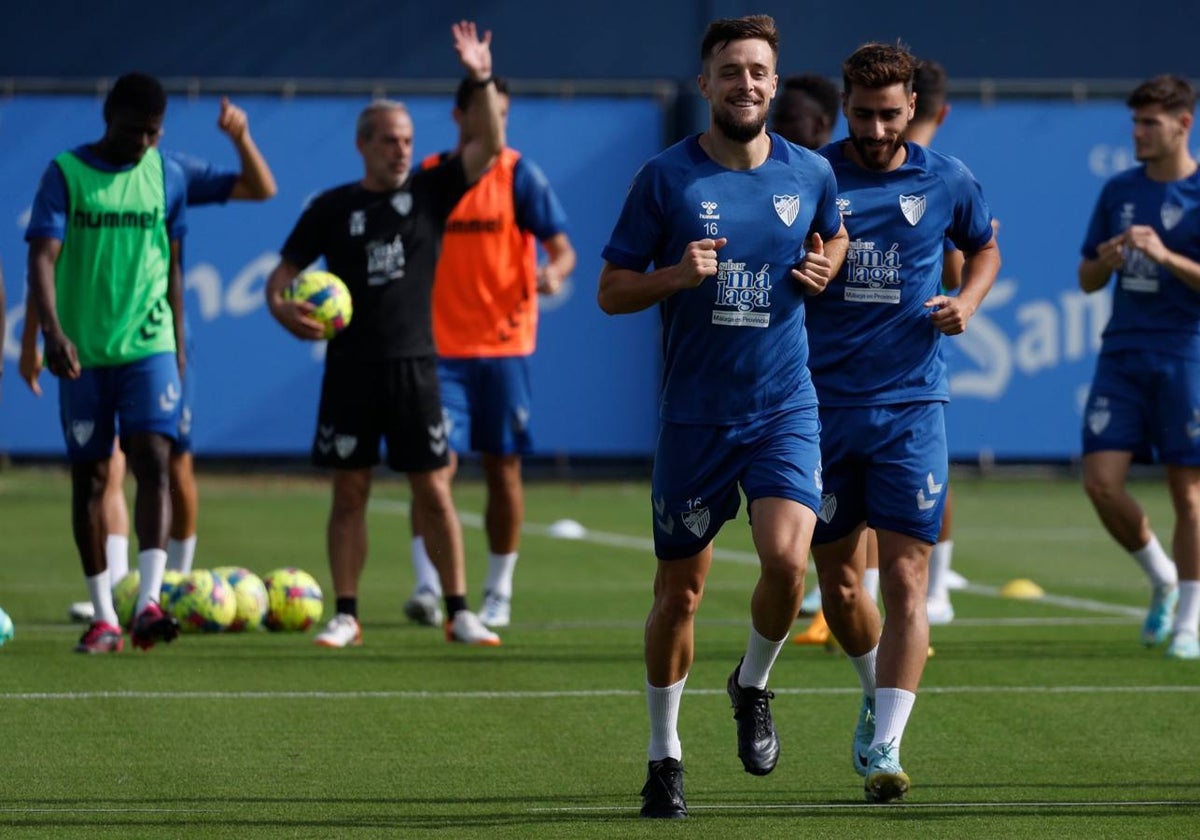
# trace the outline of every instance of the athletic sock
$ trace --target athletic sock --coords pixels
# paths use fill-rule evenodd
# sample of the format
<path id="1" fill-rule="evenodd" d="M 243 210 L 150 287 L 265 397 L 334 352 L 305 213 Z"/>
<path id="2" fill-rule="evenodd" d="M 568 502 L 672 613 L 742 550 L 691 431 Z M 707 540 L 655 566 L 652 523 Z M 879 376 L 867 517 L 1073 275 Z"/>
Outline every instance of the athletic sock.
<path id="1" fill-rule="evenodd" d="M 865 654 L 849 658 L 859 678 L 863 693 L 867 697 L 874 698 L 876 694 L 876 659 L 878 648 L 877 645 Z"/>
<path id="2" fill-rule="evenodd" d="M 878 602 L 879 588 L 880 584 L 879 579 L 879 568 L 867 568 L 864 572 L 862 583 L 863 587 L 871 601 Z"/>
<path id="3" fill-rule="evenodd" d="M 166 568 L 184 574 L 191 573 L 193 565 L 197 538 L 195 534 L 182 540 L 168 539 Z"/>
<path id="4" fill-rule="evenodd" d="M 139 615 L 151 602 L 159 603 L 161 587 L 166 564 L 167 552 L 162 549 L 147 549 L 138 552 L 138 565 L 140 574 L 139 587 L 139 595 L 134 615 Z"/>
<path id="5" fill-rule="evenodd" d="M 927 599 L 947 600 L 949 596 L 946 577 L 950 564 L 950 553 L 952 546 L 952 542 L 938 542 L 932 548 L 929 559 Z"/>
<path id="6" fill-rule="evenodd" d="M 105 552 L 110 583 L 115 587 L 129 572 L 129 539 L 127 535 L 121 534 L 110 534 L 106 536 Z"/>
<path id="7" fill-rule="evenodd" d="M 336 613 L 349 615 L 357 619 L 357 601 L 356 597 L 342 597 L 340 596 L 336 598 Z"/>
<path id="8" fill-rule="evenodd" d="M 452 620 L 457 613 L 468 609 L 466 597 L 463 595 L 444 595 L 445 615 L 447 620 Z"/>
<path id="9" fill-rule="evenodd" d="M 96 575 L 85 577 L 85 580 L 90 598 L 95 610 L 94 621 L 102 621 L 115 626 L 120 625 L 113 603 L 109 570 L 106 570 Z"/>
<path id="10" fill-rule="evenodd" d="M 414 536 L 411 541 L 411 549 L 416 591 L 427 590 L 439 598 L 443 594 L 439 575 L 428 554 L 423 536 Z"/>
<path id="11" fill-rule="evenodd" d="M 489 551 L 488 572 L 483 590 L 503 598 L 511 598 L 513 575 L 518 556 L 517 552 L 500 554 Z"/>
<path id="12" fill-rule="evenodd" d="M 677 729 L 679 708 L 687 674 L 680 681 L 665 687 L 658 687 L 646 682 L 646 691 L 650 725 L 650 739 L 648 749 L 648 757 L 650 761 L 657 761 L 669 757 L 682 760 L 682 751 Z"/>
<path id="13" fill-rule="evenodd" d="M 738 684 L 743 687 L 753 687 L 761 690 L 766 688 L 770 671 L 781 649 L 788 639 L 787 635 L 777 641 L 770 640 L 761 635 L 755 628 L 751 627 L 746 652 L 739 670 Z"/>
<path id="14" fill-rule="evenodd" d="M 1143 569 L 1155 588 L 1174 586 L 1178 580 L 1177 570 L 1173 562 L 1163 549 L 1156 536 L 1152 533 L 1149 541 L 1141 548 L 1130 553 Z"/>
<path id="15" fill-rule="evenodd" d="M 1173 634 L 1181 634 L 1196 637 L 1200 628 L 1200 581 L 1190 580 L 1182 580 L 1178 582 L 1179 594 L 1173 628 Z"/>
<path id="16" fill-rule="evenodd" d="M 876 732 L 871 745 L 872 749 L 880 744 L 891 743 L 898 759 L 901 741 L 915 701 L 915 693 L 897 688 L 878 688 L 876 692 Z"/>

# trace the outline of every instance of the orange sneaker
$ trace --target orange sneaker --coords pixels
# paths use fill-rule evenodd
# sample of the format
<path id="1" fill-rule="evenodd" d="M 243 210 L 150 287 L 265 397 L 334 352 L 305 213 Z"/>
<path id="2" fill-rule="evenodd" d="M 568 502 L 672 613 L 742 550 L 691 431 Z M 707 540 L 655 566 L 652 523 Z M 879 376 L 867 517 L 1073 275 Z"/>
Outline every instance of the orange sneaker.
<path id="1" fill-rule="evenodd" d="M 803 645 L 826 645 L 831 638 L 831 633 L 822 611 L 818 611 L 814 616 L 808 628 L 804 631 L 795 635 L 792 639 L 792 643 Z"/>

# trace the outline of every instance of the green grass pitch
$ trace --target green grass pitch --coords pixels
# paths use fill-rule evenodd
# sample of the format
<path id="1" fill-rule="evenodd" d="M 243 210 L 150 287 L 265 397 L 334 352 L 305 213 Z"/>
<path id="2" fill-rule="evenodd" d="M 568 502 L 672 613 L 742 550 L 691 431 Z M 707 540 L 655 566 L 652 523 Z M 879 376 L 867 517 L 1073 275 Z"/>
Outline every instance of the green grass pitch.
<path id="1" fill-rule="evenodd" d="M 1076 481 L 958 478 L 954 565 L 973 585 L 954 596 L 956 623 L 932 630 L 934 648 L 902 750 L 914 786 L 905 804 L 868 807 L 850 763 L 850 738 L 858 705 L 857 681 L 842 655 L 788 644 L 773 673 L 774 713 L 783 748 L 777 771 L 762 779 L 741 772 L 724 682 L 744 647 L 755 568 L 744 516 L 724 528 L 697 627 L 697 654 L 680 714 L 691 819 L 671 826 L 637 819 L 647 734 L 641 640 L 653 572 L 647 485 L 635 483 L 531 484 L 511 626 L 498 650 L 449 646 L 439 631 L 408 625 L 400 612 L 411 582 L 405 482 L 380 475 L 369 516 L 370 556 L 360 596 L 364 646 L 340 651 L 318 649 L 310 633 L 186 636 L 170 646 L 91 659 L 70 652 L 81 628 L 66 621 L 66 605 L 85 596 L 68 522 L 68 481 L 62 470 L 13 468 L 0 472 L 0 601 L 16 622 L 16 637 L 0 650 L 0 836 L 7 838 L 358 838 L 375 837 L 608 838 L 614 837 L 1169 838 L 1200 836 L 1200 663 L 1174 662 L 1137 644 L 1137 631 L 1149 590 L 1141 572 L 1102 532 Z M 329 490 L 318 478 L 203 475 L 197 567 L 240 564 L 259 572 L 295 564 L 314 573 L 333 604 L 323 545 Z M 465 527 L 472 604 L 478 604 L 487 550 L 479 526 L 483 488 L 465 482 L 455 488 Z M 1135 485 L 1165 545 L 1170 542 L 1170 506 L 1161 482 Z M 1044 587 L 1047 598 L 1021 602 L 998 597 L 1001 584 L 1024 576 Z M 554 539 L 545 526 L 567 517 L 589 528 L 587 540 Z"/>

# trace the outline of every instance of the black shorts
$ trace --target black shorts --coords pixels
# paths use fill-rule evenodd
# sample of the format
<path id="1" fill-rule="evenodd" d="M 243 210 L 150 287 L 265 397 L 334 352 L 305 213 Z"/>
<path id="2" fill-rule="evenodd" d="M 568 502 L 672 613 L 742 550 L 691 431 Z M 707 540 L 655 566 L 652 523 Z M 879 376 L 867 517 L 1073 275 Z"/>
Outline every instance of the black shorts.
<path id="1" fill-rule="evenodd" d="M 380 438 L 386 442 L 389 467 L 398 472 L 418 472 L 434 470 L 448 465 L 448 442 L 439 388 L 436 356 L 368 362 L 326 359 L 312 460 L 316 466 L 350 469 L 368 468 L 380 463 Z"/>

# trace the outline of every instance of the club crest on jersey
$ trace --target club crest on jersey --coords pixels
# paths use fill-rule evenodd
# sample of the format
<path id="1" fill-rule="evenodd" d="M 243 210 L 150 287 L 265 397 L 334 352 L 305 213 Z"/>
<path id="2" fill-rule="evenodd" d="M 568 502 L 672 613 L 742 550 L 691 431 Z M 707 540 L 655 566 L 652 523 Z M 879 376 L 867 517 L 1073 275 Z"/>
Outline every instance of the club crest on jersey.
<path id="1" fill-rule="evenodd" d="M 926 196 L 900 195 L 899 200 L 900 207 L 904 216 L 911 226 L 915 226 L 923 216 L 926 208 Z"/>
<path id="2" fill-rule="evenodd" d="M 681 519 L 685 526 L 698 538 L 702 538 L 706 533 L 709 527 L 711 520 L 711 514 L 708 507 L 703 507 L 686 511 L 681 514 Z"/>
<path id="3" fill-rule="evenodd" d="M 344 459 L 348 458 L 354 451 L 357 445 L 357 437 L 349 435 L 335 435 L 333 440 L 334 448 L 339 458 Z"/>
<path id="4" fill-rule="evenodd" d="M 1107 427 L 1111 419 L 1111 413 L 1109 409 L 1107 397 L 1097 397 L 1087 415 L 1087 425 L 1092 434 L 1097 435 L 1101 434 Z"/>
<path id="5" fill-rule="evenodd" d="M 773 198 L 774 209 L 779 218 L 789 227 L 793 224 L 798 215 L 800 204 L 798 195 L 774 195 Z"/>
<path id="6" fill-rule="evenodd" d="M 718 220 L 721 218 L 717 212 L 718 203 L 710 200 L 700 201 L 701 211 L 699 218 L 705 220 Z"/>
<path id="7" fill-rule="evenodd" d="M 1175 205 L 1163 204 L 1160 210 L 1160 216 L 1164 229 L 1168 231 L 1171 230 L 1181 221 L 1184 214 L 1184 208 Z"/>
<path id="8" fill-rule="evenodd" d="M 71 423 L 71 434 L 77 445 L 81 447 L 86 445 L 93 435 L 94 429 L 94 422 L 89 420 L 76 420 Z"/>
<path id="9" fill-rule="evenodd" d="M 393 195 L 391 199 L 391 203 L 396 212 L 402 216 L 406 216 L 411 212 L 413 199 L 411 192 L 400 192 Z"/>

